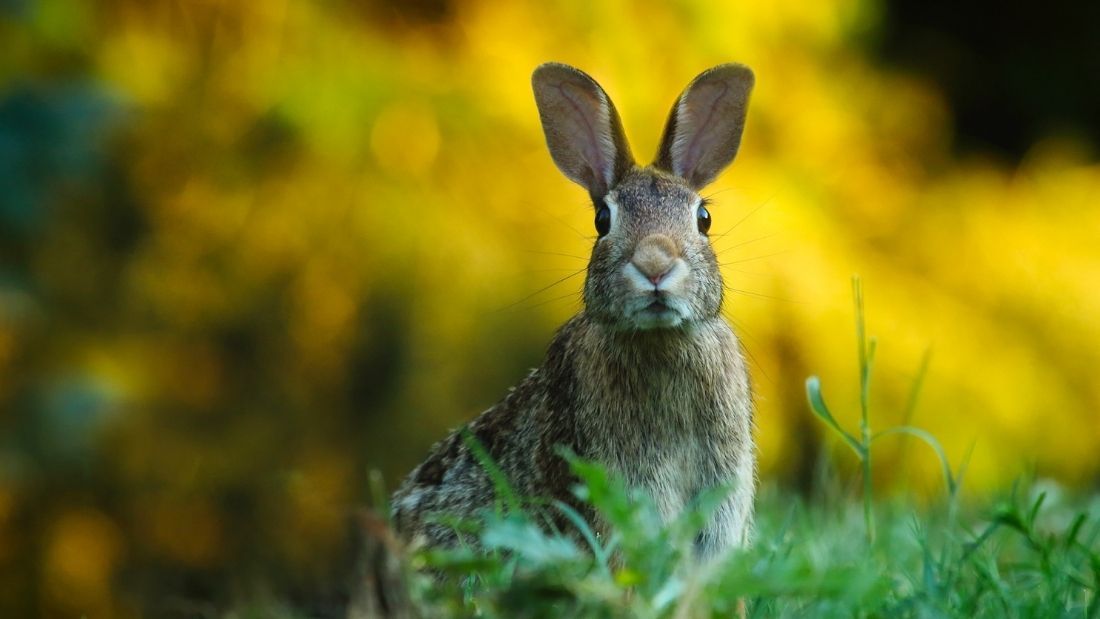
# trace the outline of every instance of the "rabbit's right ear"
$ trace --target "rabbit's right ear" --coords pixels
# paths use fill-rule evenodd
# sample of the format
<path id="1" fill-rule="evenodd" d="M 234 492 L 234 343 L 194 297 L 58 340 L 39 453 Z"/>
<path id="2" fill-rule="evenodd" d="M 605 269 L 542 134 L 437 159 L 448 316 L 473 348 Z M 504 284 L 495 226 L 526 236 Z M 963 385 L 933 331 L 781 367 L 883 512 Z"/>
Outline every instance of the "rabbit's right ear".
<path id="1" fill-rule="evenodd" d="M 587 188 L 594 201 L 598 202 L 634 164 L 618 115 L 610 99 L 599 85 L 588 74 L 567 65 L 556 63 L 544 63 L 533 72 L 532 83 L 537 106 L 549 150 L 556 165 L 568 178 Z"/>

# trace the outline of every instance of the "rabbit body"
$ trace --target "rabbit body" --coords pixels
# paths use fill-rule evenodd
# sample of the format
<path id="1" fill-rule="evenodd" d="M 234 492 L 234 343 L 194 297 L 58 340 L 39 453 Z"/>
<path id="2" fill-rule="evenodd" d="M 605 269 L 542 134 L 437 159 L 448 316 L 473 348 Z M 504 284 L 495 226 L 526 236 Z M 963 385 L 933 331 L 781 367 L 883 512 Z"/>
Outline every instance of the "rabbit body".
<path id="1" fill-rule="evenodd" d="M 610 99 L 590 77 L 565 65 L 547 64 L 534 73 L 536 98 L 552 155 L 565 174 L 588 188 L 597 209 L 598 238 L 592 251 L 584 291 L 585 309 L 558 330 L 544 361 L 498 403 L 464 427 L 494 461 L 520 496 L 561 500 L 577 509 L 598 532 L 605 525 L 571 493 L 576 482 L 559 450 L 564 447 L 603 466 L 651 496 L 663 520 L 671 521 L 702 491 L 722 484 L 731 491 L 699 537 L 697 550 L 706 557 L 746 543 L 751 529 L 755 483 L 755 450 L 752 437 L 752 400 L 748 375 L 736 335 L 721 315 L 723 283 L 707 234 L 709 215 L 697 192 L 734 158 L 739 140 L 753 74 L 740 65 L 723 65 L 699 76 L 681 96 L 673 110 L 656 163 L 646 167 L 635 166 Z M 475 517 L 495 501 L 494 484 L 460 430 L 434 445 L 428 458 L 414 469 L 392 498 L 394 525 L 409 540 L 428 545 L 452 545 L 457 535 L 439 516 Z"/>

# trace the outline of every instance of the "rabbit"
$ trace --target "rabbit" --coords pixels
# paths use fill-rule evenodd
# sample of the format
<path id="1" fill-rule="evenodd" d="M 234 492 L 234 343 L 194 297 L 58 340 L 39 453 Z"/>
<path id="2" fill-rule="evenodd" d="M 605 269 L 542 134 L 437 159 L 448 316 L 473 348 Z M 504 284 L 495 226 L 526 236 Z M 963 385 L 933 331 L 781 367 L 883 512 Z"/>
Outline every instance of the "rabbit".
<path id="1" fill-rule="evenodd" d="M 561 500 L 576 509 L 598 533 L 606 533 L 606 524 L 571 492 L 577 481 L 559 450 L 565 448 L 623 478 L 630 486 L 648 493 L 665 523 L 675 518 L 701 491 L 724 484 L 730 492 L 696 539 L 696 555 L 707 559 L 750 543 L 757 470 L 750 382 L 738 338 L 721 314 L 724 284 L 708 234 L 712 219 L 699 192 L 730 163 L 738 151 L 755 75 L 741 64 L 724 64 L 703 72 L 686 87 L 671 110 L 655 161 L 644 168 L 634 162 L 615 106 L 601 87 L 586 73 L 564 64 L 546 63 L 534 70 L 531 84 L 551 158 L 565 176 L 587 189 L 595 209 L 595 239 L 583 289 L 583 310 L 561 327 L 550 344 L 544 362 L 488 410 L 432 447 L 429 457 L 409 474 L 391 499 L 393 526 L 413 546 L 445 547 L 456 544 L 460 537 L 439 516 L 473 518 L 495 503 L 494 484 L 471 447 L 471 437 L 484 448 L 519 496 Z M 562 518 L 560 530 L 574 528 Z"/>

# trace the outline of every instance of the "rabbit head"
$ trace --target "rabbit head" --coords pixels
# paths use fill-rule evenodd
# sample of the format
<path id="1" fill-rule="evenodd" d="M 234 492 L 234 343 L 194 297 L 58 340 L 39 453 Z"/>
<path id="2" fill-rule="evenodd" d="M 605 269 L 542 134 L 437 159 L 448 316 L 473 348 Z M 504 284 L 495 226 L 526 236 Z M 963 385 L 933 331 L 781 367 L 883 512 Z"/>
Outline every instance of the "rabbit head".
<path id="1" fill-rule="evenodd" d="M 614 105 L 600 86 L 587 74 L 564 64 L 548 63 L 536 68 L 532 80 L 539 113 L 552 159 L 567 177 L 588 189 L 596 210 L 595 221 L 598 237 L 593 248 L 584 289 L 586 315 L 619 331 L 683 328 L 719 315 L 724 288 L 714 252 L 709 240 L 710 215 L 698 191 L 711 182 L 735 157 L 740 143 L 748 100 L 754 81 L 752 71 L 740 64 L 724 64 L 706 71 L 691 82 L 673 105 L 654 163 L 643 168 L 635 164 Z"/>

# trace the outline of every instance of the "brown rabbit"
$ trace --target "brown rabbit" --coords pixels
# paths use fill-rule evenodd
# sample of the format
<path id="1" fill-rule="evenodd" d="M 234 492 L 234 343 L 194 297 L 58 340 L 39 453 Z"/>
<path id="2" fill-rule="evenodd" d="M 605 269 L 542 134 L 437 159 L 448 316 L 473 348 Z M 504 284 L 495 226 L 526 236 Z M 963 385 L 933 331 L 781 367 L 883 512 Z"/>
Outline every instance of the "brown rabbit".
<path id="1" fill-rule="evenodd" d="M 474 517 L 494 502 L 494 485 L 463 436 L 466 431 L 484 447 L 520 496 L 560 499 L 580 510 L 598 532 L 604 525 L 570 493 L 574 478 L 558 450 L 562 447 L 597 462 L 651 496 L 665 521 L 675 518 L 700 491 L 723 484 L 733 489 L 701 534 L 696 547 L 703 558 L 746 543 L 751 530 L 755 484 L 755 451 L 752 433 L 753 402 L 738 339 L 720 312 L 724 284 L 707 234 L 712 220 L 699 192 L 732 161 L 738 149 L 754 79 L 751 70 L 739 64 L 724 64 L 706 71 L 691 82 L 673 106 L 655 162 L 644 168 L 634 163 L 616 110 L 603 89 L 587 74 L 564 64 L 546 63 L 534 70 L 533 88 L 550 153 L 562 173 L 588 190 L 594 205 L 597 234 L 584 285 L 584 309 L 561 328 L 550 345 L 545 361 L 489 410 L 433 447 L 428 458 L 411 473 L 392 498 L 393 518 L 400 535 L 414 542 L 431 545 L 452 545 L 458 537 L 438 516 Z"/>

